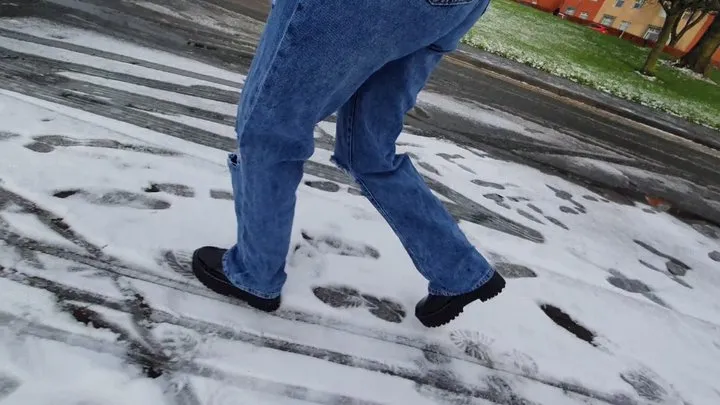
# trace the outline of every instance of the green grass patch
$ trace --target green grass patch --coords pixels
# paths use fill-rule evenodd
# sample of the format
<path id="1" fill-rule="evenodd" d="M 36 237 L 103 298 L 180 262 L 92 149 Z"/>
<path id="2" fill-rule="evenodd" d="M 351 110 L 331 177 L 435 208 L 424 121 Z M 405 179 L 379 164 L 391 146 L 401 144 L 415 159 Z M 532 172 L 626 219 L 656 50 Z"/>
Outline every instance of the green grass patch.
<path id="1" fill-rule="evenodd" d="M 651 80 L 637 73 L 642 66 L 650 49 L 638 47 L 631 43 L 612 36 L 603 35 L 584 27 L 509 0 L 493 0 L 487 12 L 463 40 L 467 44 L 623 98 L 703 124 L 720 129 L 720 71 L 712 71 L 711 80 L 698 78 L 688 72 L 673 68 L 665 63 L 659 64 L 656 78 Z"/>

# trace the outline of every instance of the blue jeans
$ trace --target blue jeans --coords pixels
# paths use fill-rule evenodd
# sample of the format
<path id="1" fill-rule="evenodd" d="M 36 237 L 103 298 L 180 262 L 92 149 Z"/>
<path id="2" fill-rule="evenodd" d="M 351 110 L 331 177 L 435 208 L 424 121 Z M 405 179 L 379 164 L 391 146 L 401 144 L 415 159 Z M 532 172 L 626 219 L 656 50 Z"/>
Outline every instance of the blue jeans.
<path id="1" fill-rule="evenodd" d="M 334 112 L 338 112 L 334 162 L 353 176 L 370 200 L 394 230 L 419 271 L 429 282 L 429 293 L 437 295 L 456 295 L 468 292 L 485 283 L 494 273 L 487 261 L 471 244 L 442 204 L 431 192 L 407 156 L 395 154 L 395 142 L 403 127 L 404 116 L 415 104 L 417 95 L 444 54 L 454 50 L 460 39 L 486 10 L 489 0 L 277 0 L 271 12 L 250 70 L 241 98 L 237 119 L 238 153 L 229 156 L 237 220 L 237 243 L 224 256 L 224 270 L 230 281 L 239 288 L 262 298 L 278 297 L 286 279 L 285 263 L 290 243 L 297 189 L 303 175 L 303 164 L 314 152 L 313 126 Z"/>

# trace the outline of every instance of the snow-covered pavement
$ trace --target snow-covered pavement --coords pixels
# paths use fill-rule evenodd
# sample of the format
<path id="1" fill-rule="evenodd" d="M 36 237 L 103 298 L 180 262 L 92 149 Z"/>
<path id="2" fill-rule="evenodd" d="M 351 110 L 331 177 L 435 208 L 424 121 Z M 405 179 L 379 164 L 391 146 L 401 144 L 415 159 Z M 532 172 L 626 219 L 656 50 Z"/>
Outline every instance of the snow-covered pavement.
<path id="1" fill-rule="evenodd" d="M 329 163 L 335 125 L 325 121 L 316 128 L 317 151 L 308 164 L 299 198 L 283 306 L 275 315 L 261 314 L 204 289 L 189 275 L 188 254 L 201 244 L 231 245 L 235 230 L 225 155 L 234 146 L 233 113 L 244 76 L 189 59 L 38 20 L 5 20 L 0 27 L 0 276 L 0 405 L 21 404 L 437 404 L 502 404 L 513 405 L 630 404 L 705 405 L 720 403 L 720 241 L 670 216 L 638 203 L 619 202 L 568 181 L 478 150 L 429 137 L 409 126 L 397 149 L 408 154 L 477 246 L 510 281 L 505 293 L 489 303 L 470 307 L 454 323 L 437 330 L 424 329 L 411 313 L 427 287 L 388 226 L 348 178 Z M 583 148 L 557 133 L 533 130 L 532 125 L 435 92 L 420 96 L 423 110 L 439 109 L 569 148 Z M 637 169 L 595 163 L 594 169 L 644 178 L 650 175 Z"/>

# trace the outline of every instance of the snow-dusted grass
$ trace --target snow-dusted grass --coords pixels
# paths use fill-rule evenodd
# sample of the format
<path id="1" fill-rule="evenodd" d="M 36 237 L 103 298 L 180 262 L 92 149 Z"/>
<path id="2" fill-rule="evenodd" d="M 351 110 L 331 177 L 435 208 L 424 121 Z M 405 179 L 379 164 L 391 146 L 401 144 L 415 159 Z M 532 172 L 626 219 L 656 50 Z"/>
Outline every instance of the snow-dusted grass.
<path id="1" fill-rule="evenodd" d="M 649 81 L 635 72 L 642 66 L 650 49 L 639 47 L 615 37 L 602 35 L 587 28 L 508 0 L 493 0 L 486 14 L 464 39 L 465 43 L 614 95 L 683 117 L 692 121 L 720 129 L 720 86 L 710 86 L 706 82 L 663 64 L 658 67 L 657 80 Z M 713 72 L 712 78 L 716 83 L 720 82 L 720 74 Z"/>

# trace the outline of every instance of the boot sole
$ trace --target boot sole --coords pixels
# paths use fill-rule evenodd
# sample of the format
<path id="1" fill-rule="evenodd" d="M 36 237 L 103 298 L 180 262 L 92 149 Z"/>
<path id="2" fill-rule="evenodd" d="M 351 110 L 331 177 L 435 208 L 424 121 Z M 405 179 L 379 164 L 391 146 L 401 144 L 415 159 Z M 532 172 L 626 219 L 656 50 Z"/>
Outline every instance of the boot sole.
<path id="1" fill-rule="evenodd" d="M 274 312 L 280 307 L 280 300 L 270 300 L 255 296 L 240 289 L 231 284 L 226 278 L 219 278 L 206 268 L 205 264 L 200 259 L 195 252 L 192 259 L 192 269 L 195 276 L 202 284 L 214 292 L 221 295 L 237 298 L 251 307 L 264 312 Z"/>
<path id="2" fill-rule="evenodd" d="M 426 315 L 417 317 L 422 324 L 429 328 L 433 328 L 445 325 L 457 318 L 463 312 L 465 307 L 471 303 L 478 300 L 485 302 L 495 297 L 501 293 L 505 287 L 506 283 L 503 277 L 496 271 L 488 282 L 484 284 L 471 293 L 455 300 L 451 300 L 448 304 L 436 312 Z"/>

